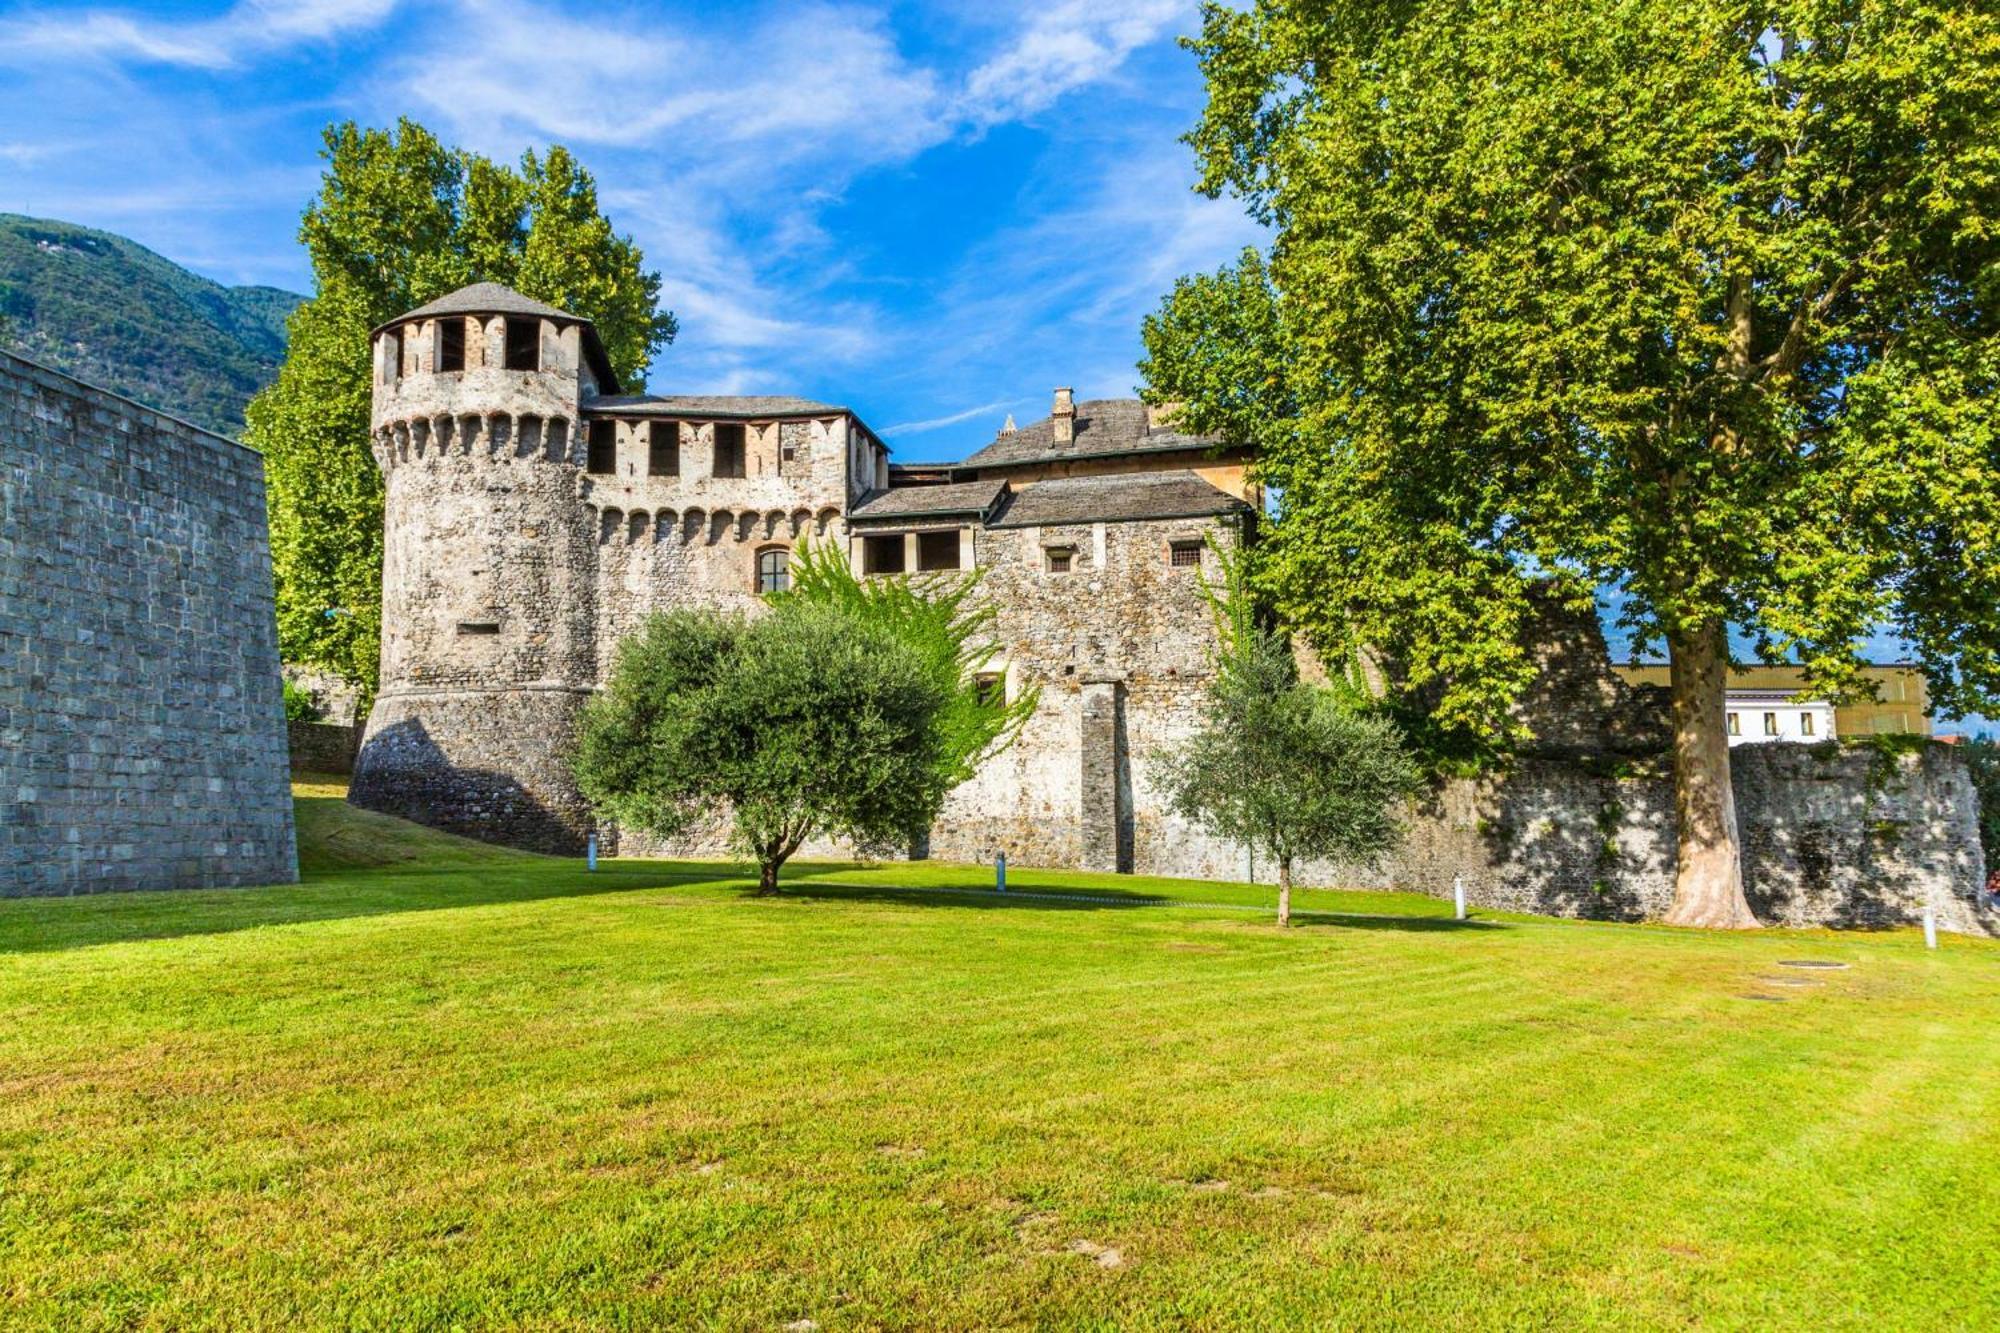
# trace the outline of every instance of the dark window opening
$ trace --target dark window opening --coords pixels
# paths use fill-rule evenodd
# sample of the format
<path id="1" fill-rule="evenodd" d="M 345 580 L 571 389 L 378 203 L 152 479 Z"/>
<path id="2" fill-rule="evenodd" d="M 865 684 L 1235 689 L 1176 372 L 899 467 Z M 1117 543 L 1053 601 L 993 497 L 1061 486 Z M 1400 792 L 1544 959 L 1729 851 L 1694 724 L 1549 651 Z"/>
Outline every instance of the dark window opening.
<path id="1" fill-rule="evenodd" d="M 743 478 L 745 474 L 745 427 L 739 423 L 719 423 L 714 426 L 714 453 L 712 475 L 719 478 Z"/>
<path id="2" fill-rule="evenodd" d="M 508 319 L 506 325 L 505 369 L 519 371 L 536 371 L 540 369 L 540 348 L 541 338 L 540 321 L 533 319 Z"/>
<path id="3" fill-rule="evenodd" d="M 404 352 L 404 332 L 402 328 L 396 328 L 389 337 L 389 356 L 388 377 L 392 380 L 402 379 L 404 372 L 403 362 Z"/>
<path id="4" fill-rule="evenodd" d="M 498 622 L 460 622 L 457 627 L 458 633 L 462 636 L 485 636 L 496 635 L 501 631 Z"/>
<path id="5" fill-rule="evenodd" d="M 976 698 L 981 706 L 995 708 L 1004 707 L 1007 701 L 1005 675 L 997 673 L 984 673 L 975 677 Z"/>
<path id="6" fill-rule="evenodd" d="M 789 587 L 789 552 L 781 547 L 760 552 L 758 556 L 757 579 L 757 589 L 759 593 L 770 593 L 783 591 Z"/>
<path id="7" fill-rule="evenodd" d="M 899 574 L 905 572 L 904 540 L 901 535 L 889 536 L 872 536 L 864 539 L 864 573 L 869 575 L 884 574 Z"/>
<path id="8" fill-rule="evenodd" d="M 1198 541 L 1176 541 L 1170 543 L 1169 562 L 1172 567 L 1192 567 L 1201 565 L 1203 544 Z"/>
<path id="9" fill-rule="evenodd" d="M 680 470 L 679 447 L 679 424 L 671 422 L 655 422 L 650 425 L 649 436 L 649 476 L 677 476 Z"/>
<path id="10" fill-rule="evenodd" d="M 595 421 L 590 424 L 587 448 L 587 472 L 594 474 L 613 474 L 616 469 L 616 423 L 611 421 Z"/>
<path id="11" fill-rule="evenodd" d="M 437 367 L 438 372 L 457 372 L 465 369 L 466 322 L 461 318 L 451 318 L 440 322 Z"/>
<path id="12" fill-rule="evenodd" d="M 1050 548 L 1045 552 L 1047 573 L 1055 574 L 1068 574 L 1071 570 L 1073 552 L 1071 548 Z"/>
<path id="13" fill-rule="evenodd" d="M 918 536 L 917 564 L 920 571 L 955 570 L 961 568 L 960 553 L 960 533 L 956 530 L 940 532 L 926 532 Z"/>

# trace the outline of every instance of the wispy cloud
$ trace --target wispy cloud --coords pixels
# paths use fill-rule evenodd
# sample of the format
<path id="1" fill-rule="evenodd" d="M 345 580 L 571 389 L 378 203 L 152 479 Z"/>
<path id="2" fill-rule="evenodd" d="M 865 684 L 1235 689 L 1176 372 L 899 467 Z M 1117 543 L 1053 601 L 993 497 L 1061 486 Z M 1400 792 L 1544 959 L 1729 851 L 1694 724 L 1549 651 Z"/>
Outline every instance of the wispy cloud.
<path id="1" fill-rule="evenodd" d="M 1036 8 L 1007 48 L 975 69 L 966 82 L 962 113 L 974 123 L 988 125 L 1037 113 L 1072 91 L 1115 76 L 1131 53 L 1189 19 L 1189 7 L 1178 0 L 1066 0 L 1059 4 Z"/>
<path id="2" fill-rule="evenodd" d="M 884 437 L 897 437 L 931 432 L 1014 407 L 1028 400 L 1021 398 L 1011 398 L 985 403 L 944 416 L 916 422 L 901 423 L 887 427 L 879 432 Z"/>
<path id="3" fill-rule="evenodd" d="M 50 58 L 126 60 L 216 70 L 234 66 L 255 55 L 300 44 L 329 39 L 351 30 L 375 27 L 394 9 L 398 0 L 244 0 L 215 20 L 176 22 L 132 16 L 119 11 L 97 10 L 77 14 L 42 14 L 0 21 L 0 61 L 21 65 Z"/>

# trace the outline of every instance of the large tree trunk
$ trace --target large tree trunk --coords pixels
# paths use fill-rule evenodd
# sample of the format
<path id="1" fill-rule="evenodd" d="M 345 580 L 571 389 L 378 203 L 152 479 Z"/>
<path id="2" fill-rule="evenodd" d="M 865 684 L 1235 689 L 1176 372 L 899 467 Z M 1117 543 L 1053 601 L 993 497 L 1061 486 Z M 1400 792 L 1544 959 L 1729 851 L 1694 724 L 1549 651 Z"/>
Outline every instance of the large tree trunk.
<path id="1" fill-rule="evenodd" d="M 1292 882 L 1292 859 L 1288 854 L 1279 857 L 1278 904 L 1278 925 L 1283 928 L 1289 924 Z"/>
<path id="2" fill-rule="evenodd" d="M 757 896 L 774 895 L 778 893 L 778 875 L 782 862 L 782 858 L 766 858 L 760 862 L 760 876 Z"/>
<path id="3" fill-rule="evenodd" d="M 1725 624 L 1718 618 L 1689 633 L 1668 635 L 1674 739 L 1676 803 L 1679 828 L 1675 900 L 1666 918 L 1670 924 L 1743 930 L 1759 926 L 1744 895 L 1737 819 L 1732 787 L 1725 713 L 1728 662 Z"/>

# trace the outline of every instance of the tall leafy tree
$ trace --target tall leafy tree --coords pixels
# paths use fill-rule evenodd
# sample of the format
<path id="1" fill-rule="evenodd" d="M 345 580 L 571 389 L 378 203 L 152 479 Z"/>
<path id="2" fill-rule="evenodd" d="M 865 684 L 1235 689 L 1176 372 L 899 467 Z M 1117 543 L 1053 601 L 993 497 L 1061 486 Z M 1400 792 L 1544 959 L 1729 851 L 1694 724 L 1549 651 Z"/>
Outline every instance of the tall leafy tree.
<path id="1" fill-rule="evenodd" d="M 467 282 L 491 280 L 594 320 L 619 378 L 639 383 L 655 349 L 673 340 L 675 317 L 657 308 L 660 283 L 630 239 L 617 235 L 599 208 L 593 178 L 560 146 L 524 156 L 518 170 L 443 144 L 422 127 L 404 119 L 394 130 L 364 129 L 350 122 L 326 130 L 321 190 L 304 217 L 300 234 L 313 264 L 316 295 L 291 315 L 288 355 L 276 381 L 249 405 L 246 440 L 266 455 L 280 642 L 286 660 L 322 666 L 373 689 L 378 666 L 383 487 L 369 450 L 370 329 Z"/>
<path id="2" fill-rule="evenodd" d="M 1208 193 L 1237 192 L 1275 232 L 1270 256 L 1179 285 L 1146 329 L 1153 395 L 1182 401 L 1193 427 L 1237 426 L 1263 446 L 1264 476 L 1283 496 L 1261 581 L 1286 616 L 1321 642 L 1374 644 L 1441 723 L 1488 742 L 1512 739 L 1509 705 L 1533 674 L 1523 637 L 1538 588 L 1583 609 L 1602 585 L 1620 588 L 1630 629 L 1669 654 L 1680 850 L 1673 922 L 1754 926 L 1744 895 L 1723 714 L 1730 625 L 1743 626 L 1762 655 L 1799 661 L 1817 689 L 1858 691 L 1861 645 L 1885 624 L 1913 644 L 1945 715 L 1986 707 L 2000 694 L 2000 440 L 1992 394 L 2000 374 L 2000 13 L 1983 0 L 1638 0 L 1591 6 L 1522 0 L 1262 0 L 1243 11 L 1208 5 L 1195 47 L 1207 81 L 1207 109 L 1191 137 Z M 1199 333 L 1200 320 L 1254 337 L 1251 358 Z"/>

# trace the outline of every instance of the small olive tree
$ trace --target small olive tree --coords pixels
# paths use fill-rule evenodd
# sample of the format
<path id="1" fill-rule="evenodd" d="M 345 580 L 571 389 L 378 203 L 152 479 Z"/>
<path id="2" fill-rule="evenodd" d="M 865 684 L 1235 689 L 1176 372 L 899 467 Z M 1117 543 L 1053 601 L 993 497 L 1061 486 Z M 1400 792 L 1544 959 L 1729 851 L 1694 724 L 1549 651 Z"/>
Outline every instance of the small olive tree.
<path id="1" fill-rule="evenodd" d="M 733 822 L 733 841 L 760 864 L 759 894 L 776 893 L 780 868 L 809 837 L 838 835 L 870 848 L 919 837 L 935 821 L 949 792 L 1010 740 L 1035 705 L 1032 692 L 1007 702 L 981 686 L 977 670 L 993 656 L 983 637 L 989 617 L 967 606 L 970 579 L 917 590 L 899 580 L 861 583 L 836 552 L 801 552 L 792 591 L 771 597 L 769 614 L 753 619 L 687 610 L 654 617 L 620 645 L 612 679 L 585 712 L 574 767 L 583 794 L 607 817 L 665 838 L 678 837 L 726 810 Z"/>
<path id="2" fill-rule="evenodd" d="M 1200 729 L 1161 755 L 1162 785 L 1171 809 L 1216 834 L 1249 844 L 1278 863 L 1279 925 L 1289 924 L 1293 863 L 1302 857 L 1334 857 L 1363 863 L 1398 845 L 1404 832 L 1398 809 L 1419 784 L 1420 775 L 1392 721 L 1367 711 L 1359 683 L 1342 680 L 1331 689 L 1302 682 L 1286 642 L 1251 619 L 1240 594 L 1217 604 L 1223 641 Z"/>

